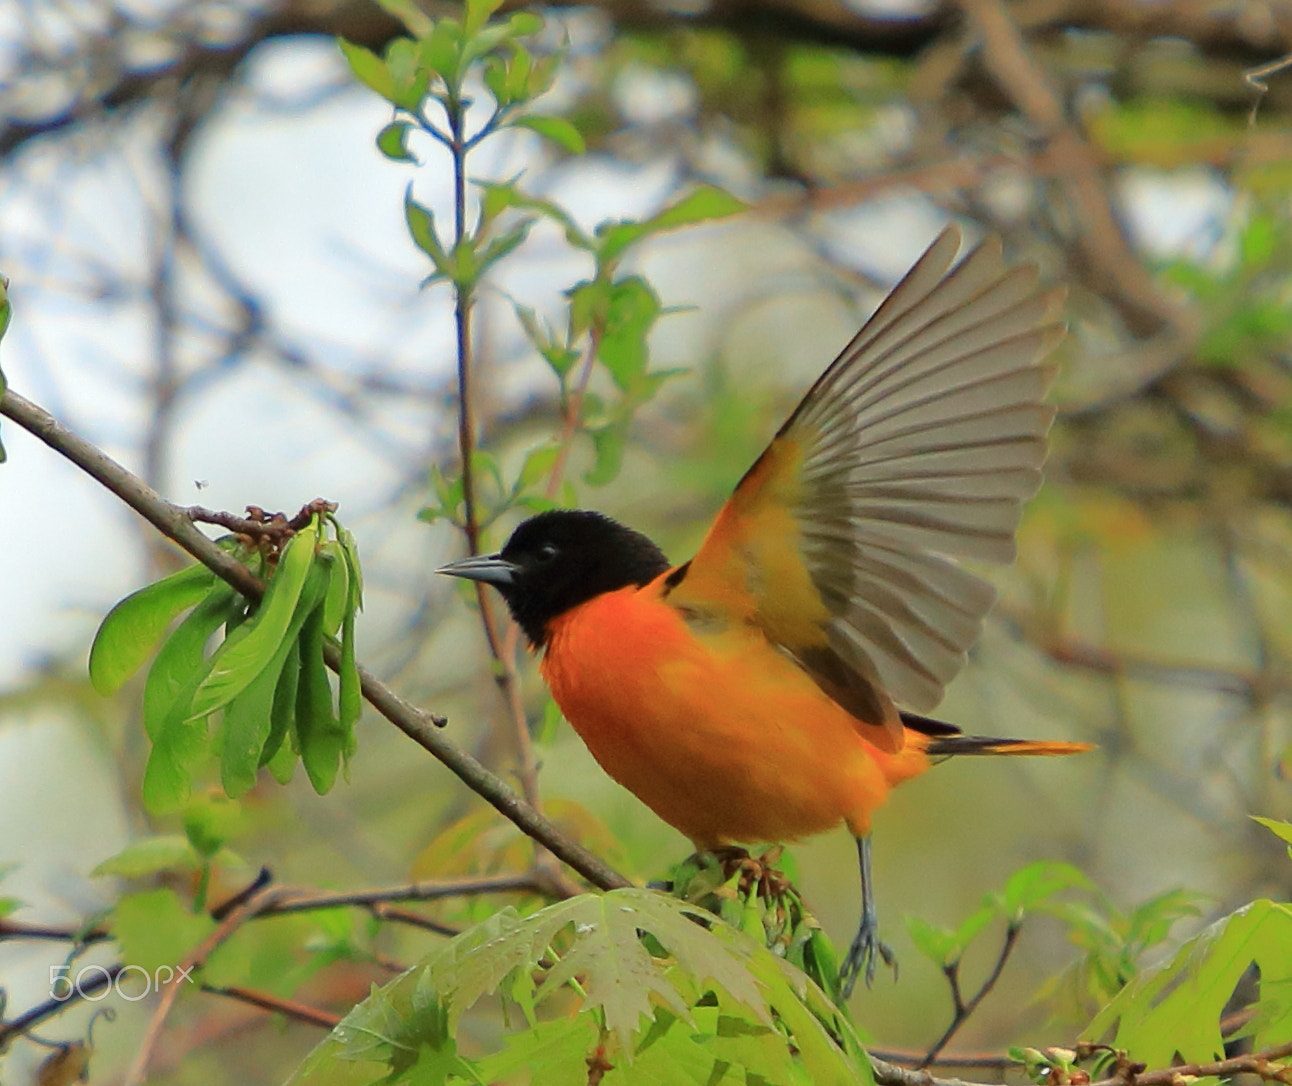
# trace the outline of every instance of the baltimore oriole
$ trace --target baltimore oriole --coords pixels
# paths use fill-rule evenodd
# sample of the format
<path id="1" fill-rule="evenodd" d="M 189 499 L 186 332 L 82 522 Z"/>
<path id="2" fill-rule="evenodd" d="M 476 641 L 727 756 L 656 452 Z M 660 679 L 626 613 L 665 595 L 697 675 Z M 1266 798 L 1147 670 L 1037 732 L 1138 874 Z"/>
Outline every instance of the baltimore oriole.
<path id="1" fill-rule="evenodd" d="M 494 584 L 541 659 L 541 670 L 558 705 L 604 769 L 704 851 L 735 843 L 782 842 L 846 824 L 858 842 L 863 902 L 861 924 L 840 972 L 845 994 L 864 970 L 869 984 L 879 956 L 892 965 L 892 952 L 878 938 L 869 867 L 871 816 L 894 786 L 926 770 L 935 757 L 957 754 L 1067 754 L 1089 749 L 1088 744 L 982 738 L 920 714 L 934 708 L 977 637 L 995 590 L 952 559 L 1011 561 L 1022 502 L 1037 490 L 1053 408 L 1041 403 L 1055 372 L 1044 360 L 1065 333 L 1057 317 L 1063 291 L 1038 292 L 1033 266 L 1005 267 L 999 242 L 987 240 L 951 270 L 961 239 L 953 227 L 940 235 L 811 389 L 723 506 L 694 559 L 674 567 L 650 539 L 596 512 L 543 512 L 518 526 L 500 553 L 452 562 L 439 572 Z"/>

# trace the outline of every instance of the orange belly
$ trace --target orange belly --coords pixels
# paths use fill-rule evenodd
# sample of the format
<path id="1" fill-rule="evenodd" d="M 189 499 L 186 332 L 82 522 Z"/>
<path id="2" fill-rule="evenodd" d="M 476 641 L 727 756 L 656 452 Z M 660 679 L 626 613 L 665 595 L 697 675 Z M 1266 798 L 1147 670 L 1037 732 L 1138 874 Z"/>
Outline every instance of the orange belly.
<path id="1" fill-rule="evenodd" d="M 921 735 L 909 732 L 905 749 L 889 755 L 862 739 L 851 716 L 830 699 L 793 661 L 772 646 L 756 627 L 692 630 L 680 613 L 660 599 L 658 582 L 642 589 L 630 588 L 603 594 L 552 621 L 541 670 L 563 712 L 604 770 L 700 847 L 791 840 L 845 823 L 856 836 L 869 832 L 871 812 L 884 802 L 891 786 L 928 768 Z"/>

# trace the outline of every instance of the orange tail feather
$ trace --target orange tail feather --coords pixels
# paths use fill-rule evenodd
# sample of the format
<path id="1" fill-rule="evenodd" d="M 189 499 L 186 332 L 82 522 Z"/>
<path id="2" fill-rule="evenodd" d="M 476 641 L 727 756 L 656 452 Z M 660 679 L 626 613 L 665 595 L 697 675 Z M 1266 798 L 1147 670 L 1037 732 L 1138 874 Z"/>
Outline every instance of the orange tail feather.
<path id="1" fill-rule="evenodd" d="M 932 757 L 940 757 L 956 755 L 1066 755 L 1080 753 L 1096 749 L 1092 743 L 992 738 L 963 735 L 931 737 L 926 748 L 927 754 Z"/>

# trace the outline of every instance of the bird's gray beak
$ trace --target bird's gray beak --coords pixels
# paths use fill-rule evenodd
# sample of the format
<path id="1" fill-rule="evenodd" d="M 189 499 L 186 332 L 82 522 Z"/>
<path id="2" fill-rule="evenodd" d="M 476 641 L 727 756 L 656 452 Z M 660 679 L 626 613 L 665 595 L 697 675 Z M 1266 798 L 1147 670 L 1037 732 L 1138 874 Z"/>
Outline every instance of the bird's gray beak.
<path id="1" fill-rule="evenodd" d="M 448 564 L 437 569 L 437 573 L 503 586 L 514 585 L 518 567 L 503 558 L 501 554 L 491 555 L 471 556 Z"/>

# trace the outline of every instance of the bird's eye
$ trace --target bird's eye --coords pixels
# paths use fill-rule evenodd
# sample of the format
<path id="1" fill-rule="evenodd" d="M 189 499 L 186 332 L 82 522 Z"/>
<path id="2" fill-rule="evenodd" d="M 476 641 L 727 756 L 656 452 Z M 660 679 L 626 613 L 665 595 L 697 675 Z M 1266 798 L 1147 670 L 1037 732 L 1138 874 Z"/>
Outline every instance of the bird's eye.
<path id="1" fill-rule="evenodd" d="M 538 557 L 541 562 L 549 562 L 555 559 L 560 551 L 555 544 L 549 542 L 541 545 L 538 549 Z"/>

